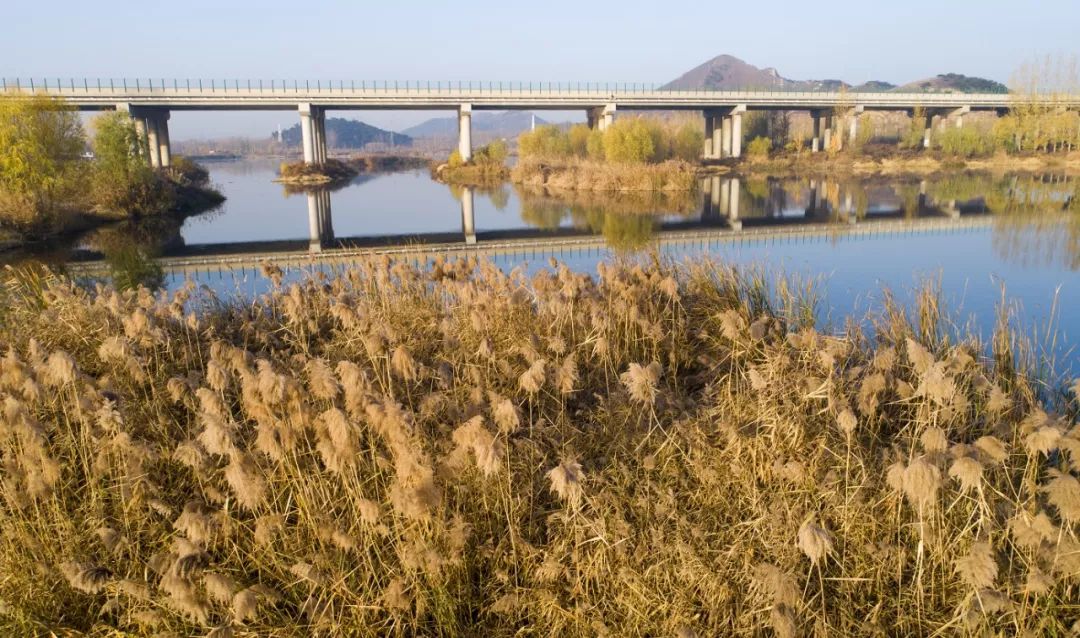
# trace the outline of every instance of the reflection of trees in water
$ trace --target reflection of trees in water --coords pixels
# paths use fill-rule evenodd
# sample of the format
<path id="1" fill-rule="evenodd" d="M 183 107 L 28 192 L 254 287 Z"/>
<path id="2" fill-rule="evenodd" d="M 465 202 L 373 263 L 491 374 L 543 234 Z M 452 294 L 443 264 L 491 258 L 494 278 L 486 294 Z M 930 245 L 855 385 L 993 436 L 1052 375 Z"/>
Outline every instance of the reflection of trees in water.
<path id="1" fill-rule="evenodd" d="M 1027 266 L 1057 266 L 1080 271 L 1080 182 L 1074 178 L 1043 176 L 1008 177 L 1002 180 L 1006 187 L 995 192 L 994 202 L 988 204 L 994 213 L 994 225 L 993 244 L 995 252 L 1003 259 Z"/>
<path id="2" fill-rule="evenodd" d="M 630 251 L 644 247 L 654 237 L 661 216 L 670 215 L 694 216 L 698 210 L 697 194 L 693 192 L 676 192 L 670 193 L 650 191 L 617 193 L 573 191 L 552 191 L 531 189 L 515 186 L 515 190 L 521 203 L 521 218 L 527 225 L 546 230 L 555 230 L 568 221 L 573 227 L 602 235 L 612 249 Z"/>

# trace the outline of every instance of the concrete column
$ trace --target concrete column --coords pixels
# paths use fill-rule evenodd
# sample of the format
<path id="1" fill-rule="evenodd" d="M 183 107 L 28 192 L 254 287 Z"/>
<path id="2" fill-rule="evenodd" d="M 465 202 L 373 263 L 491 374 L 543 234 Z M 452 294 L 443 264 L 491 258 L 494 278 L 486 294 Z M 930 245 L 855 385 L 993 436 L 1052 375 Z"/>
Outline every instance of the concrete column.
<path id="1" fill-rule="evenodd" d="M 830 114 L 823 115 L 824 123 L 824 128 L 822 141 L 823 143 L 823 149 L 827 151 L 831 149 L 833 122 L 834 117 Z"/>
<path id="2" fill-rule="evenodd" d="M 150 112 L 145 119 L 145 125 L 147 133 L 147 145 L 149 153 L 149 160 L 151 168 L 157 168 L 161 167 L 160 145 L 158 133 L 158 119 L 156 114 Z"/>
<path id="3" fill-rule="evenodd" d="M 714 146 L 713 142 L 714 128 L 714 118 L 711 112 L 705 110 L 704 114 L 705 128 L 703 155 L 703 159 L 712 159 Z"/>
<path id="4" fill-rule="evenodd" d="M 329 188 L 318 191 L 320 206 L 320 215 L 322 229 L 321 236 L 324 246 L 329 244 L 334 241 L 335 237 L 332 221 L 331 196 Z"/>
<path id="5" fill-rule="evenodd" d="M 139 148 L 139 154 L 144 157 L 149 157 L 149 151 L 147 143 L 147 137 L 148 133 L 146 119 L 137 113 L 133 113 L 132 116 L 138 140 Z"/>
<path id="6" fill-rule="evenodd" d="M 971 112 L 970 106 L 965 106 L 954 110 L 949 114 L 949 118 L 954 121 L 956 128 L 963 128 L 963 120 L 965 115 Z"/>
<path id="7" fill-rule="evenodd" d="M 616 104 L 610 103 L 603 107 L 601 113 L 599 126 L 601 131 L 605 130 L 613 124 L 614 122 L 616 110 Z"/>
<path id="8" fill-rule="evenodd" d="M 601 109 L 600 107 L 594 107 L 586 109 L 587 125 L 589 129 L 596 129 L 599 124 Z"/>
<path id="9" fill-rule="evenodd" d="M 466 162 L 471 161 L 472 155 L 471 124 L 471 104 L 462 104 L 459 110 L 459 143 L 458 150 L 461 157 Z"/>
<path id="10" fill-rule="evenodd" d="M 741 183 L 739 178 L 732 178 L 730 181 L 729 192 L 730 202 L 728 208 L 728 219 L 733 228 L 737 229 L 741 228 L 741 220 L 739 219 L 740 211 L 741 187 Z"/>
<path id="11" fill-rule="evenodd" d="M 462 230 L 466 244 L 471 245 L 476 243 L 476 237 L 474 211 L 474 189 L 470 186 L 465 186 L 462 190 L 461 202 L 462 220 Z"/>
<path id="12" fill-rule="evenodd" d="M 309 222 L 309 252 L 316 253 L 322 251 L 322 217 L 320 213 L 320 206 L 318 193 L 314 191 L 308 191 L 306 194 L 307 199 Z"/>
<path id="13" fill-rule="evenodd" d="M 723 179 L 721 182 L 719 191 L 720 193 L 719 210 L 721 217 L 728 218 L 730 211 L 730 179 Z"/>
<path id="14" fill-rule="evenodd" d="M 732 134 L 733 124 L 731 116 L 722 116 L 721 121 L 721 157 L 726 158 L 731 156 L 732 150 Z"/>
<path id="15" fill-rule="evenodd" d="M 724 157 L 723 144 L 724 144 L 723 127 L 725 118 L 722 114 L 718 114 L 714 112 L 712 116 L 713 126 L 712 140 L 713 158 L 720 159 Z"/>
<path id="16" fill-rule="evenodd" d="M 334 234 L 329 190 L 321 189 L 319 190 L 309 190 L 306 194 L 308 207 L 309 225 L 309 252 L 320 252 L 334 241 Z"/>
<path id="17" fill-rule="evenodd" d="M 321 108 L 313 109 L 313 120 L 312 120 L 314 136 L 314 153 L 317 163 L 321 164 L 325 163 L 328 157 L 325 123 L 325 109 Z"/>
<path id="18" fill-rule="evenodd" d="M 849 114 L 850 119 L 849 126 L 849 143 L 854 145 L 857 139 L 858 131 L 858 124 L 859 118 L 863 113 L 865 109 L 863 106 L 855 106 Z"/>
<path id="19" fill-rule="evenodd" d="M 717 219 L 721 205 L 721 176 L 715 175 L 707 179 L 708 189 L 706 201 L 706 211 L 707 215 L 702 216 L 710 219 Z"/>
<path id="20" fill-rule="evenodd" d="M 303 159 L 306 164 L 312 164 L 316 163 L 314 147 L 314 136 L 313 116 L 311 104 L 299 104 L 299 110 L 301 121 L 302 147 L 303 151 Z"/>
<path id="21" fill-rule="evenodd" d="M 822 116 L 821 112 L 816 110 L 811 112 L 811 116 L 813 124 L 813 129 L 811 147 L 811 152 L 815 153 L 821 151 Z"/>
<path id="22" fill-rule="evenodd" d="M 171 165 L 171 147 L 168 124 L 170 117 L 169 111 L 164 110 L 159 112 L 157 120 L 157 130 L 159 149 L 160 166 L 167 168 Z"/>
<path id="23" fill-rule="evenodd" d="M 929 149 L 931 145 L 931 136 L 933 125 L 933 120 L 934 116 L 933 113 L 928 111 L 926 114 L 923 142 L 923 149 Z"/>
<path id="24" fill-rule="evenodd" d="M 731 116 L 732 123 L 731 142 L 731 157 L 737 158 L 741 158 L 742 138 L 742 113 L 736 110 Z"/>

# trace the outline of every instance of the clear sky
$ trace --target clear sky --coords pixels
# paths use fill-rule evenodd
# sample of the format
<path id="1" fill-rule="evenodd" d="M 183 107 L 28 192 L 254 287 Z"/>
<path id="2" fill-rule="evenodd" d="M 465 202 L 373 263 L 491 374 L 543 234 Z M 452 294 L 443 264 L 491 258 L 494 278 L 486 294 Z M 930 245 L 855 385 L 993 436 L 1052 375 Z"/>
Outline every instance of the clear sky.
<path id="1" fill-rule="evenodd" d="M 836 78 L 855 83 L 875 79 L 901 83 L 950 71 L 1005 81 L 1020 63 L 1046 54 L 1072 56 L 1080 51 L 1076 29 L 1080 22 L 1080 0 L 904 0 L 900 2 L 840 0 L 648 1 L 551 0 L 519 2 L 509 0 L 360 2 L 197 0 L 141 1 L 36 0 L 5 3 L 0 41 L 0 75 L 7 77 L 92 77 L 338 79 L 665 82 L 714 56 L 727 52 L 760 67 L 772 66 L 791 79 Z M 293 119 L 285 113 L 174 114 L 171 131 L 176 139 L 225 135 L 265 136 L 280 123 L 291 126 Z M 362 119 L 381 126 L 404 129 L 433 113 L 360 113 Z"/>

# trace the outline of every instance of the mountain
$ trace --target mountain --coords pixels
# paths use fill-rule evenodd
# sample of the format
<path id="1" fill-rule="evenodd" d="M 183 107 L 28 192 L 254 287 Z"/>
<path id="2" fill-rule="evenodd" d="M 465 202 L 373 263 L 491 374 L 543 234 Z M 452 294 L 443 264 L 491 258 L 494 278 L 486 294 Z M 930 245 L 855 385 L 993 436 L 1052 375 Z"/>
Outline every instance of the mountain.
<path id="1" fill-rule="evenodd" d="M 947 73 L 931 78 L 909 83 L 897 88 L 896 91 L 917 92 L 972 93 L 1008 93 L 1008 88 L 1004 85 L 995 81 L 982 78 L 965 76 L 961 74 Z"/>
<path id="2" fill-rule="evenodd" d="M 341 118 L 327 118 L 326 123 L 327 145 L 331 148 L 340 148 L 359 149 L 370 143 L 376 143 L 399 147 L 412 145 L 413 140 L 411 136 L 378 128 L 357 120 L 349 120 Z M 281 132 L 284 143 L 289 146 L 298 146 L 302 143 L 301 126 L 297 124 Z M 271 137 L 277 140 L 278 133 L 274 132 Z"/>
<path id="3" fill-rule="evenodd" d="M 875 80 L 859 85 L 853 85 L 838 79 L 812 80 L 795 80 L 783 77 L 775 68 L 759 68 L 733 56 L 724 54 L 707 61 L 661 87 L 667 90 L 708 90 L 771 89 L 801 91 L 837 91 L 842 89 L 871 92 L 893 91 L 926 92 L 1006 92 L 1006 86 L 991 80 L 950 73 L 900 86 L 887 82 Z"/>
<path id="4" fill-rule="evenodd" d="M 482 134 L 486 137 L 495 138 L 513 138 L 532 127 L 533 113 L 525 111 L 490 112 L 484 111 L 474 111 L 472 115 L 472 130 L 474 134 Z M 430 119 L 407 129 L 402 132 L 413 138 L 437 138 L 456 137 L 458 133 L 458 117 L 452 116 Z M 535 121 L 537 125 L 547 123 L 542 118 L 536 117 Z"/>
<path id="5" fill-rule="evenodd" d="M 789 88 L 800 83 L 782 77 L 775 68 L 759 68 L 730 55 L 720 55 L 688 71 L 676 79 L 661 87 L 662 90 L 686 90 L 703 89 L 718 90 L 748 88 Z"/>

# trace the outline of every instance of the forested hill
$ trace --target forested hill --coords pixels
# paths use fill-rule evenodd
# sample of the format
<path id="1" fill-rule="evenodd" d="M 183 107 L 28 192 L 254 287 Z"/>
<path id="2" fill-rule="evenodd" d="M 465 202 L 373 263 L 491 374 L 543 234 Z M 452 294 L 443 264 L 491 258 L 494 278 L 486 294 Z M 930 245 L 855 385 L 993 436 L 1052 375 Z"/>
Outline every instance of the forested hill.
<path id="1" fill-rule="evenodd" d="M 384 144 L 388 146 L 403 147 L 412 146 L 413 138 L 407 135 L 378 128 L 357 120 L 351 120 L 340 118 L 327 118 L 326 123 L 327 144 L 331 148 L 363 148 L 366 144 L 375 143 Z M 299 146 L 302 142 L 300 124 L 295 125 L 282 131 L 283 142 L 289 146 Z M 278 134 L 275 132 L 271 135 L 276 139 Z"/>

